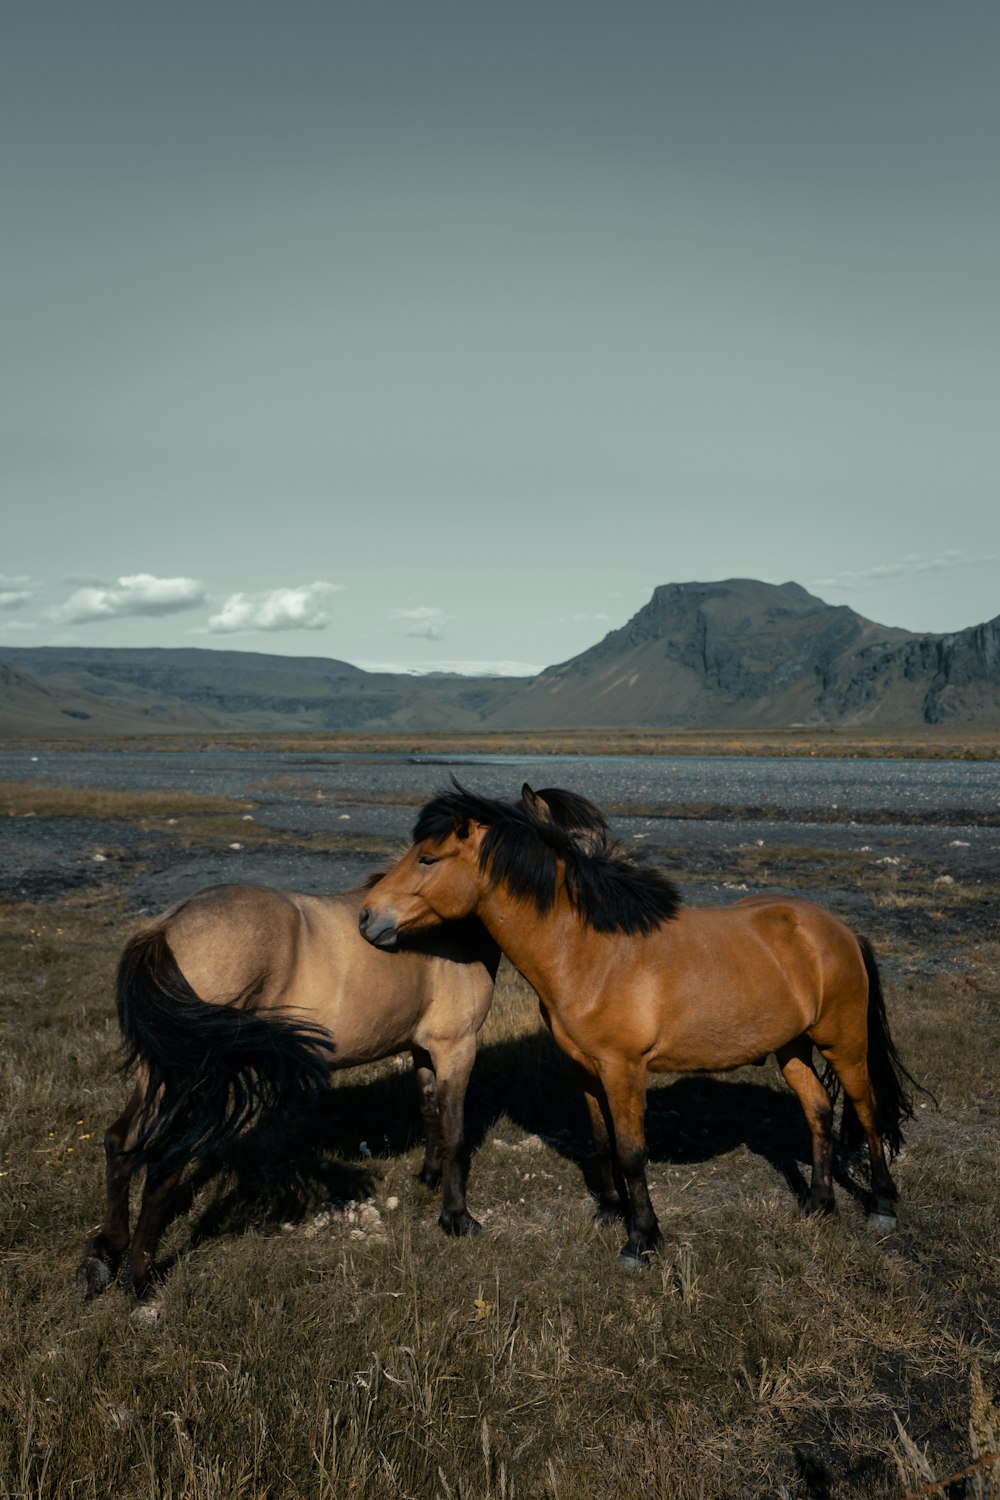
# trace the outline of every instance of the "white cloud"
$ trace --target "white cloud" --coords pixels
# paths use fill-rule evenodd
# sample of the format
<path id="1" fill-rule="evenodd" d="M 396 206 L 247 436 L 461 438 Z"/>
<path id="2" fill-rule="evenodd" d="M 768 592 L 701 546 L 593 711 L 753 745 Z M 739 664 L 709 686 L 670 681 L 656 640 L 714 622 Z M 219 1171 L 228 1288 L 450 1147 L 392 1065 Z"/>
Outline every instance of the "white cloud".
<path id="1" fill-rule="evenodd" d="M 0 621 L 0 635 L 6 638 L 35 631 L 39 628 L 36 623 L 16 620 Z"/>
<path id="2" fill-rule="evenodd" d="M 455 618 L 442 609 L 435 607 L 416 607 L 405 609 L 394 609 L 389 612 L 390 619 L 397 622 L 403 635 L 440 641 L 444 636 L 448 626 Z"/>
<path id="3" fill-rule="evenodd" d="M 147 573 L 118 578 L 112 586 L 80 588 L 61 605 L 50 611 L 51 617 L 59 622 L 79 624 L 131 616 L 165 616 L 194 608 L 206 602 L 207 596 L 205 586 L 199 581 L 183 577 L 164 579 Z"/>
<path id="4" fill-rule="evenodd" d="M 236 593 L 225 600 L 219 613 L 209 618 L 208 630 L 219 635 L 253 631 L 279 631 L 299 629 L 319 630 L 328 627 L 330 616 L 323 604 L 324 599 L 339 591 L 341 586 L 323 582 L 288 588 L 278 588 L 266 593 L 252 594 Z"/>
<path id="5" fill-rule="evenodd" d="M 12 576 L 0 573 L 0 609 L 14 609 L 33 599 L 36 591 L 29 577 L 25 575 Z"/>
<path id="6" fill-rule="evenodd" d="M 946 571 L 985 564 L 994 564 L 1000 561 L 999 554 L 981 554 L 973 555 L 957 550 L 951 550 L 936 556 L 909 554 L 900 560 L 857 571 L 846 571 L 829 578 L 811 580 L 808 585 L 810 589 L 820 591 L 848 591 L 898 579 L 904 579 L 930 572 Z"/>

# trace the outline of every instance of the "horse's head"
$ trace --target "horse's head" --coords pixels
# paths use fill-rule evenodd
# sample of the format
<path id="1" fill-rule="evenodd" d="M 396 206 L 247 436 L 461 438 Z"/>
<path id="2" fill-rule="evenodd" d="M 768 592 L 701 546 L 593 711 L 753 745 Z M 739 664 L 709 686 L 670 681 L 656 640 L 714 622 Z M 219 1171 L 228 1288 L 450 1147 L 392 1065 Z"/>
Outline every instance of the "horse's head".
<path id="1" fill-rule="evenodd" d="M 445 923 L 468 917 L 475 911 L 483 884 L 478 854 L 485 829 L 478 823 L 466 822 L 437 837 L 426 837 L 413 844 L 392 869 L 372 886 L 359 916 L 359 931 L 372 945 L 389 951 L 398 947 L 402 936 L 414 936 Z"/>

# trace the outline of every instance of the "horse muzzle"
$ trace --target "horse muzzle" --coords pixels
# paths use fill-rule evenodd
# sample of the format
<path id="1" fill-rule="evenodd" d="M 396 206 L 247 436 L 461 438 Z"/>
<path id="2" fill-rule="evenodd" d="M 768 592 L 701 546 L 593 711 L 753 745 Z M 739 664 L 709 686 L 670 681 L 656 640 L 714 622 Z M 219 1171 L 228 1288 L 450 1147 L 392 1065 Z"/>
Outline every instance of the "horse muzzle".
<path id="1" fill-rule="evenodd" d="M 370 943 L 377 948 L 386 951 L 394 950 L 398 945 L 399 930 L 394 920 L 387 914 L 374 913 L 367 905 L 360 911 L 358 921 L 360 934 Z"/>

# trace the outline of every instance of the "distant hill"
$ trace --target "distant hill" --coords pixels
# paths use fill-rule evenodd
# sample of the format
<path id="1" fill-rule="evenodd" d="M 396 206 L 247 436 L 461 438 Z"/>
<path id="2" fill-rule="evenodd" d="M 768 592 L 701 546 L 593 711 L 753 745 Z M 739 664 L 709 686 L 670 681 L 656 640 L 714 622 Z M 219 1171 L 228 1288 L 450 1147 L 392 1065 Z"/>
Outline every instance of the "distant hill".
<path id="1" fill-rule="evenodd" d="M 0 733 L 70 732 L 131 733 L 202 731 L 402 730 L 696 728 L 774 728 L 797 724 L 912 726 L 945 723 L 1000 723 L 1000 618 L 950 635 L 921 635 L 871 622 L 845 606 L 830 606 L 795 583 L 777 585 L 739 580 L 663 585 L 630 621 L 584 653 L 528 679 L 368 673 L 337 659 L 191 648 L 173 649 L 57 647 L 0 649 Z"/>
<path id="2" fill-rule="evenodd" d="M 650 601 L 625 625 L 579 656 L 544 671 L 501 709 L 504 727 L 744 727 L 777 727 L 795 724 L 850 724 L 913 725 L 944 722 L 1000 722 L 1000 619 L 951 635 L 919 635 L 869 621 L 846 606 L 830 606 L 795 583 L 776 585 L 738 579 L 715 583 L 670 584 L 656 588 Z"/>
<path id="3" fill-rule="evenodd" d="M 19 648 L 2 649 L 9 681 L 0 680 L 0 733 L 60 732 L 141 733 L 206 730 L 304 731 L 350 729 L 471 729 L 479 726 L 484 712 L 500 705 L 525 679 L 473 678 L 453 675 L 416 678 L 407 674 L 369 673 L 336 659 L 192 648 Z"/>

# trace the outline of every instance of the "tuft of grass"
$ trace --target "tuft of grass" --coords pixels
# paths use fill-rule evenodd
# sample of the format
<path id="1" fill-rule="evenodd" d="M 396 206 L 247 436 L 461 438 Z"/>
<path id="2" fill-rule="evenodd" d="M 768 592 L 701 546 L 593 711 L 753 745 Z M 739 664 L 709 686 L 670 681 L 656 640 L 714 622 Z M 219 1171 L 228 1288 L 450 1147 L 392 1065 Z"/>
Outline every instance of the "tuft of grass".
<path id="1" fill-rule="evenodd" d="M 893 1446 L 893 1456 L 899 1472 L 900 1481 L 907 1493 L 905 1500 L 920 1500 L 927 1495 L 947 1494 L 948 1488 L 962 1484 L 962 1493 L 976 1500 L 995 1500 L 1000 1488 L 1000 1410 L 989 1397 L 979 1360 L 972 1360 L 969 1373 L 969 1434 L 971 1461 L 960 1470 L 950 1475 L 941 1474 L 925 1450 L 914 1441 L 903 1422 L 896 1415 L 897 1439 Z"/>

